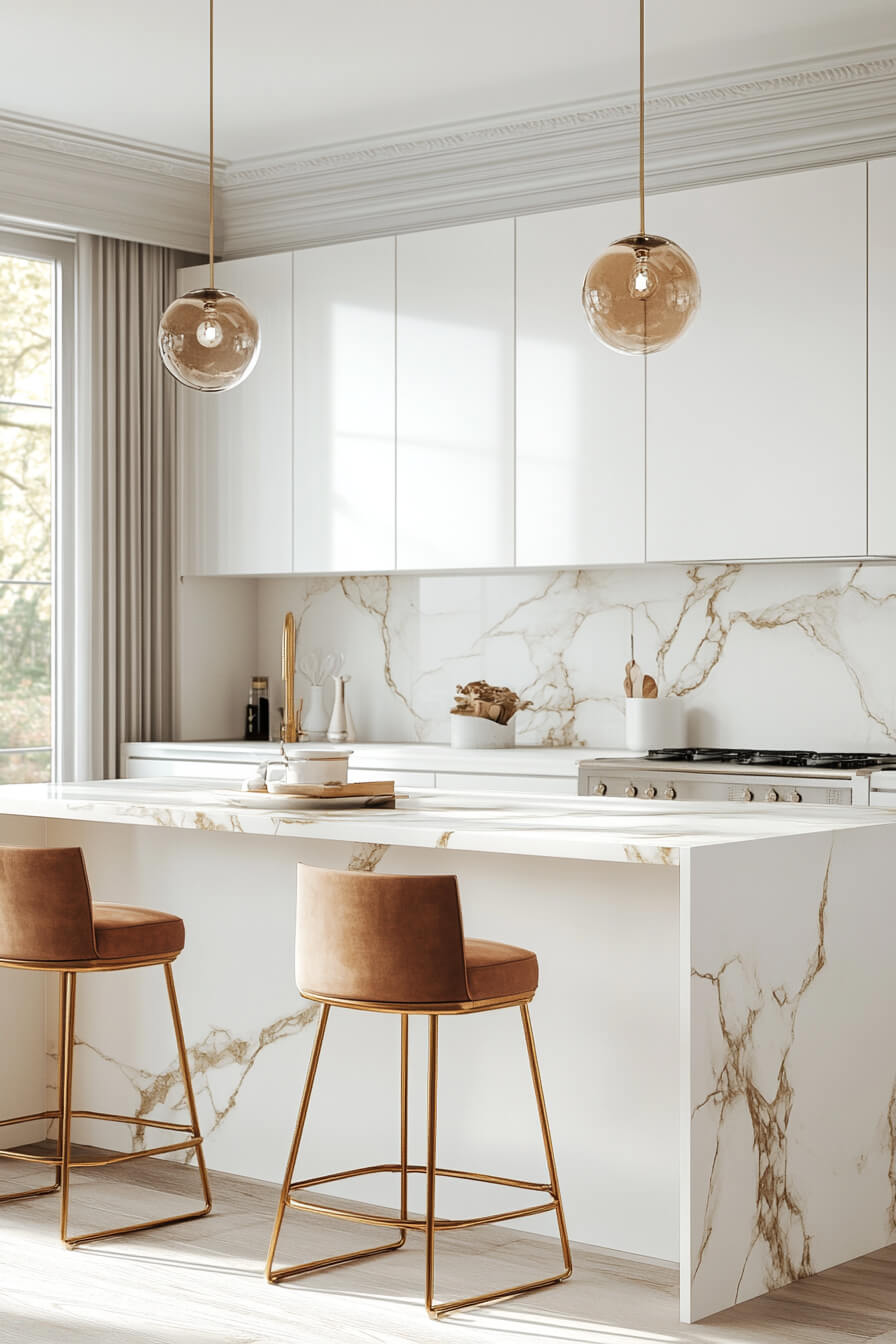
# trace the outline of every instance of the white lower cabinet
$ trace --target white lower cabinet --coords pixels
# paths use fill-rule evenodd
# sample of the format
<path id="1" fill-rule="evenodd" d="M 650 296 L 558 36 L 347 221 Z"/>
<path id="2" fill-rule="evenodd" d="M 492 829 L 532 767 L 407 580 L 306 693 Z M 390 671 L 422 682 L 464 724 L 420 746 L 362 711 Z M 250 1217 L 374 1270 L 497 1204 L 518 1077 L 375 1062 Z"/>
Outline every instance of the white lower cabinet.
<path id="1" fill-rule="evenodd" d="M 258 319 L 262 344 L 256 367 L 245 381 L 234 389 L 215 393 L 178 388 L 178 435 L 181 464 L 181 572 L 190 575 L 252 575 L 293 571 L 292 318 L 292 258 L 290 253 L 215 264 L 216 286 L 237 293 Z M 179 272 L 180 292 L 208 285 L 208 268 L 204 265 Z"/>
<path id="2" fill-rule="evenodd" d="M 648 230 L 671 238 L 693 257 L 702 282 L 702 307 L 680 342 L 647 358 L 647 561 L 855 556 L 866 552 L 866 164 L 857 163 L 660 195 L 648 201 Z"/>
<path id="3" fill-rule="evenodd" d="M 514 565 L 513 481 L 514 477 L 514 220 L 504 220 L 399 236 L 397 243 L 397 568 L 405 570 L 482 569 Z"/>
<path id="4" fill-rule="evenodd" d="M 616 202 L 518 218 L 517 227 L 516 563 L 521 566 L 572 567 L 636 563 L 644 561 L 644 360 L 622 356 L 600 343 L 587 324 L 580 298 L 586 269 L 610 243 L 630 232 L 637 217 L 636 202 Z"/>
<path id="5" fill-rule="evenodd" d="M 528 776 L 512 774 L 501 774 L 496 769 L 490 772 L 472 773 L 448 772 L 438 772 L 436 776 L 436 787 L 443 790 L 469 792 L 493 792 L 507 794 L 563 795 L 573 796 L 577 795 L 577 776 L 573 773 L 567 778 L 548 776 Z"/>

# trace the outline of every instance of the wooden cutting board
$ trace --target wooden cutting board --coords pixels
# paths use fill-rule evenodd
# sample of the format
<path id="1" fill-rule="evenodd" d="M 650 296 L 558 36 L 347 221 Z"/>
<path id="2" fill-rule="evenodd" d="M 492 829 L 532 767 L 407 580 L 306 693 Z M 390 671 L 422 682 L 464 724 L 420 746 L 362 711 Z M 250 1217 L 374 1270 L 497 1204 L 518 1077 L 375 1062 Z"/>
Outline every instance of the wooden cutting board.
<path id="1" fill-rule="evenodd" d="M 272 796 L 306 797 L 319 799 L 332 798 L 356 798 L 393 796 L 395 792 L 395 783 L 391 780 L 376 780 L 374 781 L 358 781 L 346 784 L 323 785 L 317 784 L 289 784 L 275 783 L 266 791 Z"/>

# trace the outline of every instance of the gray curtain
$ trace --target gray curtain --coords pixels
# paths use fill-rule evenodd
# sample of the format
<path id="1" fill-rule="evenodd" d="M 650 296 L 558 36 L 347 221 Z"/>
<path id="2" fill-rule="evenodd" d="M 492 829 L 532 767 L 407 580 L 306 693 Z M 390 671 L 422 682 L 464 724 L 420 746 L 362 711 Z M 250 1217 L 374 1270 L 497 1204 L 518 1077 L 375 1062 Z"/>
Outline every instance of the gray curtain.
<path id="1" fill-rule="evenodd" d="M 78 240 L 78 451 L 82 492 L 78 513 L 91 601 L 81 614 L 80 662 L 85 692 L 80 698 L 87 722 L 81 724 L 75 771 L 78 777 L 116 777 L 120 742 L 130 740 L 164 740 L 172 736 L 175 622 L 174 607 L 176 515 L 175 456 L 175 386 L 157 354 L 156 333 L 160 314 L 175 295 L 176 271 L 181 255 L 160 247 L 82 234 Z"/>

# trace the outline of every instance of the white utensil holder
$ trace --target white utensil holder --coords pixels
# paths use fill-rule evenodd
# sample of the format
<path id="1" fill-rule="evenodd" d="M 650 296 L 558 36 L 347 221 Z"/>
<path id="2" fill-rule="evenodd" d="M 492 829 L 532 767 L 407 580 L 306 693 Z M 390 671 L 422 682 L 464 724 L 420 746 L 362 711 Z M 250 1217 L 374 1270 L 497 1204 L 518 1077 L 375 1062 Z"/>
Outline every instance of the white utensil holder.
<path id="1" fill-rule="evenodd" d="M 484 717 L 470 715 L 450 714 L 449 718 L 450 728 L 450 744 L 452 748 L 465 749 L 485 749 L 510 748 L 515 745 L 515 725 L 513 719 L 506 726 Z"/>
<path id="2" fill-rule="evenodd" d="M 686 746 L 685 719 L 684 708 L 679 697 L 637 698 L 632 697 L 625 700 L 625 745 L 628 750 L 642 752 L 665 748 L 678 748 Z"/>

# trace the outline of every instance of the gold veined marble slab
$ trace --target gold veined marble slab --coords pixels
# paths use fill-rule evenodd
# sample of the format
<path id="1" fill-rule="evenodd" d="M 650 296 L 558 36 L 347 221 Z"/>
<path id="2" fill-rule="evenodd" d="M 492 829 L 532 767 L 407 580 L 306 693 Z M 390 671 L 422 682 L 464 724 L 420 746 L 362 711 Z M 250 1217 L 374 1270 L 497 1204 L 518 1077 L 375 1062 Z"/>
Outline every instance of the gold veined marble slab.
<path id="1" fill-rule="evenodd" d="M 391 811 L 300 809 L 250 809 L 232 806 L 233 785 L 222 782 L 219 792 L 208 780 L 111 780 L 83 784 L 3 786 L 0 790 L 0 815 L 65 818 L 128 824 L 261 835 L 302 835 L 308 838 L 426 848 L 677 866 L 681 850 L 741 841 L 885 824 L 889 815 L 871 809 L 815 808 L 777 804 L 773 807 L 663 803 L 582 798 L 563 800 L 526 795 L 461 794 L 435 790 L 410 791 Z"/>

